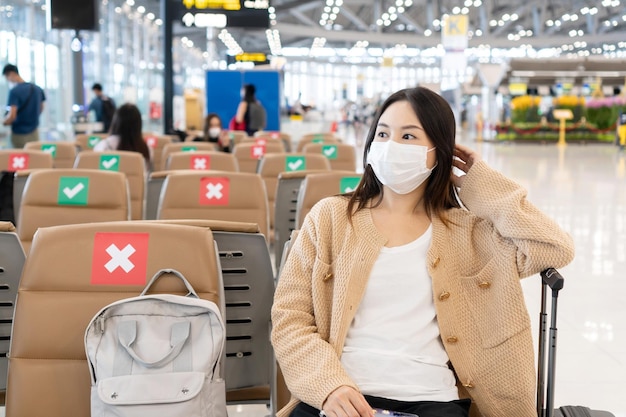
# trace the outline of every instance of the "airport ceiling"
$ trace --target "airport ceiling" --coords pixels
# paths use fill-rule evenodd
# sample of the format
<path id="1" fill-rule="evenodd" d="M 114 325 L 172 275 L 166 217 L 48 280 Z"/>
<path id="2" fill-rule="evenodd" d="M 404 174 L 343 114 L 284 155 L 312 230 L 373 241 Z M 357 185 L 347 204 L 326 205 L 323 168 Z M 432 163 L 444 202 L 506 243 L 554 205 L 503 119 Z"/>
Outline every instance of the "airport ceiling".
<path id="1" fill-rule="evenodd" d="M 525 44 L 538 49 L 585 42 L 587 47 L 598 46 L 626 41 L 626 0 L 583 1 L 579 0 L 531 0 L 527 1 L 505 0 L 270 0 L 270 5 L 275 8 L 276 22 L 271 28 L 279 31 L 282 47 L 310 47 L 316 37 L 327 39 L 325 47 L 340 48 L 351 48 L 359 41 L 366 41 L 372 46 L 387 48 L 400 44 L 420 48 L 436 47 L 441 41 L 441 23 L 444 15 L 467 14 L 469 21 L 469 46 L 489 45 L 493 47 L 510 48 Z M 244 51 L 257 52 L 270 52 L 264 31 L 241 28 L 228 28 Z M 206 31 L 180 25 L 175 32 L 196 37 L 201 43 L 206 37 Z"/>

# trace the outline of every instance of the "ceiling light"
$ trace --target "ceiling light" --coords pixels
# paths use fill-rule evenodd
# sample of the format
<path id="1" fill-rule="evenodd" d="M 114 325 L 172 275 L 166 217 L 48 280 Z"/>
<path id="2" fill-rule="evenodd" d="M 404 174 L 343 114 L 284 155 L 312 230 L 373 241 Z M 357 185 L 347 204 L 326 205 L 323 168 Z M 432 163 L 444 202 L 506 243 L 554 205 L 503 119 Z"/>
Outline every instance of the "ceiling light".
<path id="1" fill-rule="evenodd" d="M 457 6 L 453 8 L 452 11 L 453 14 L 459 14 L 461 10 L 460 7 Z"/>

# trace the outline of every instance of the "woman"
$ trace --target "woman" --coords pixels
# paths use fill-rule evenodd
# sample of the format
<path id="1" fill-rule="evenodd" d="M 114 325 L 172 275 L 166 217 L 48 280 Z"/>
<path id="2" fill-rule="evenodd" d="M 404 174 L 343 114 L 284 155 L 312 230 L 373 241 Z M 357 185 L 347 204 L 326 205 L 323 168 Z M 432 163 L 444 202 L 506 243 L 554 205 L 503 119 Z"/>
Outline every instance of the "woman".
<path id="1" fill-rule="evenodd" d="M 147 169 L 151 163 L 151 150 L 147 145 L 143 138 L 142 131 L 142 118 L 139 109 L 133 104 L 127 103 L 117 108 L 114 114 L 109 132 L 110 136 L 94 145 L 94 151 L 113 151 L 117 150 L 124 151 L 133 151 L 141 153 L 145 160 Z"/>
<path id="2" fill-rule="evenodd" d="M 196 137 L 191 140 L 194 141 L 201 141 L 213 143 L 216 143 L 220 149 L 228 151 L 229 147 L 229 138 L 227 130 L 223 129 L 220 117 L 215 113 L 209 113 L 205 118 L 203 133 L 203 137 Z"/>
<path id="3" fill-rule="evenodd" d="M 276 289 L 272 314 L 272 343 L 287 384 L 294 398 L 277 416 L 316 417 L 321 409 L 328 417 L 371 417 L 373 407 L 417 414 L 421 417 L 467 417 L 470 397 L 484 417 L 527 417 L 536 414 L 534 358 L 531 330 L 519 279 L 535 274 L 548 267 L 561 267 L 573 260 L 573 240 L 553 222 L 525 199 L 526 190 L 492 169 L 472 149 L 455 144 L 455 120 L 449 105 L 438 95 L 423 87 L 397 91 L 383 103 L 369 132 L 364 153 L 364 177 L 354 193 L 325 199 L 315 206 L 305 220 L 284 267 Z M 456 167 L 466 175 L 456 176 L 451 168 Z"/>
<path id="4" fill-rule="evenodd" d="M 235 126 L 245 122 L 245 129 L 248 135 L 253 137 L 255 132 L 265 129 L 266 123 L 266 111 L 255 96 L 256 90 L 254 85 L 250 84 L 246 84 L 243 88 L 242 93 L 243 98 L 238 107 L 235 118 Z"/>

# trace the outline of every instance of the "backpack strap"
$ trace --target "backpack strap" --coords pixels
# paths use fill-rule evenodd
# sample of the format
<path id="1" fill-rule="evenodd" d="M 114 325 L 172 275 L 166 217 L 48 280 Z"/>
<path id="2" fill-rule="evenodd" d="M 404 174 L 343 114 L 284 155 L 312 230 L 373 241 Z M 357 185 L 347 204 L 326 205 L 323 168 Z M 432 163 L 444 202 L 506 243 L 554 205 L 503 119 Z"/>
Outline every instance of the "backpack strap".
<path id="1" fill-rule="evenodd" d="M 180 272 L 176 270 L 172 269 L 161 269 L 155 273 L 155 274 L 148 283 L 144 289 L 139 296 L 145 296 L 154 283 L 162 276 L 166 274 L 172 274 L 180 279 L 184 284 L 189 293 L 185 296 L 191 296 L 196 298 L 200 298 L 195 291 L 192 286 Z"/>

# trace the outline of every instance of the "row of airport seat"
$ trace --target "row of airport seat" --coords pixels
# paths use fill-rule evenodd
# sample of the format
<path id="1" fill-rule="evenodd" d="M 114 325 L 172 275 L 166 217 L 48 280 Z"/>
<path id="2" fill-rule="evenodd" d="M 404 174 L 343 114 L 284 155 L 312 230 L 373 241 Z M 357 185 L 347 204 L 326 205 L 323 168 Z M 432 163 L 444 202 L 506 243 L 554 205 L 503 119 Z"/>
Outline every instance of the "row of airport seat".
<path id="1" fill-rule="evenodd" d="M 77 272 L 73 271 L 67 256 L 74 256 L 78 259 L 88 259 L 93 247 L 81 237 L 81 230 L 102 233 L 119 233 L 129 229 L 131 234 L 148 225 L 162 224 L 202 227 L 212 229 L 217 243 L 226 292 L 227 350 L 226 381 L 229 388 L 228 396 L 230 403 L 249 402 L 267 402 L 284 405 L 289 398 L 284 386 L 280 390 L 275 381 L 281 380 L 280 371 L 276 369 L 269 342 L 269 334 L 245 334 L 240 331 L 248 324 L 251 328 L 269 320 L 270 301 L 273 290 L 265 283 L 274 281 L 267 243 L 257 224 L 249 224 L 195 220 L 172 219 L 155 223 L 147 222 L 110 222 L 43 228 L 38 231 L 27 263 L 33 261 L 42 275 L 34 274 L 41 288 L 29 281 L 30 275 L 25 270 L 20 287 L 20 300 L 26 299 L 23 313 L 18 309 L 14 317 L 25 316 L 28 323 L 14 330 L 14 337 L 20 340 L 12 345 L 11 357 L 13 374 L 10 378 L 8 398 L 8 407 L 13 415 L 37 415 L 34 404 L 24 405 L 26 396 L 35 395 L 43 400 L 42 407 L 48 411 L 51 405 L 55 411 L 45 415 L 81 415 L 77 408 L 88 407 L 85 380 L 77 366 L 85 360 L 81 349 L 78 353 L 78 335 L 82 336 L 85 322 L 105 301 L 96 306 L 89 302 L 89 314 L 73 315 L 69 323 L 58 319 L 66 316 L 63 309 L 57 309 L 59 304 L 85 309 L 87 305 L 73 302 L 70 288 L 63 287 L 61 281 L 77 279 L 84 284 L 87 269 Z M 315 202 L 326 196 L 335 194 L 347 179 L 338 172 L 313 172 L 301 178 L 303 194 L 297 208 L 301 219 Z M 163 239 L 169 251 L 183 251 L 187 254 L 181 258 L 162 252 L 147 259 L 157 262 L 178 259 L 177 265 L 196 265 L 195 252 L 187 253 L 190 242 L 176 237 L 172 228 Z M 70 375 L 80 387 L 71 385 L 66 388 L 72 392 L 67 403 L 59 404 L 58 395 L 68 393 L 63 389 L 49 389 L 48 385 L 58 373 Z M 55 345 L 60 339 L 63 350 L 68 347 L 68 339 L 75 342 L 68 358 L 47 357 L 41 347 Z M 21 256 L 11 255 L 6 259 L 0 259 L 0 272 L 10 272 L 2 278 L 7 278 L 18 269 L 4 266 L 8 263 L 24 262 L 23 251 Z M 112 301 L 127 295 L 118 288 L 97 289 L 108 295 L 104 299 Z M 241 236 L 255 235 L 255 248 L 242 249 Z M 51 304 L 41 301 L 41 291 L 63 296 Z M 255 301 L 236 299 L 235 295 L 248 291 L 261 297 Z M 250 307 L 261 307 L 260 320 L 251 319 Z M 1 253 L 12 254 L 0 236 Z M 31 327 L 32 320 L 43 320 L 40 326 Z M 64 331 L 75 332 L 71 338 L 63 337 Z M 243 317 L 238 317 L 229 311 L 243 311 Z M 90 288 L 79 287 L 76 297 Z M 9 301 L 1 304 L 11 306 L 13 298 L 8 293 Z M 15 290 L 15 283 L 0 286 Z M 24 388 L 34 383 L 38 384 L 35 390 Z M 249 383 L 252 375 L 260 385 Z M 262 382 L 270 373 L 269 385 Z M 254 343 L 265 341 L 265 348 Z M 56 347 L 51 350 L 63 356 L 64 352 L 56 352 Z M 255 279 L 257 283 L 251 284 L 248 279 Z M 56 311 L 52 317 L 46 311 Z M 38 337 L 30 337 L 33 330 Z M 268 332 L 269 326 L 262 325 Z M 307 196 L 307 183 L 310 188 Z"/>

